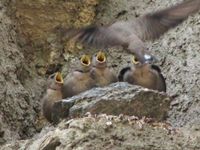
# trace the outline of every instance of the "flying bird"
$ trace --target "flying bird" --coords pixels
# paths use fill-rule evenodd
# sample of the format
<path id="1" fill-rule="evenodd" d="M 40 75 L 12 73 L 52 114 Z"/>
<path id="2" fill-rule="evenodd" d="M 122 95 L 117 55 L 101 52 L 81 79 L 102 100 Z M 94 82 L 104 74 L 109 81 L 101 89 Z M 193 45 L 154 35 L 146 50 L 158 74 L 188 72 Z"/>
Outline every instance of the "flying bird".
<path id="1" fill-rule="evenodd" d="M 125 49 L 127 49 L 130 53 L 134 54 L 141 63 L 152 62 L 155 58 L 150 53 L 147 49 L 144 42 L 150 40 L 154 40 L 158 38 L 170 29 L 178 25 L 185 20 L 188 16 L 197 12 L 200 8 L 200 0 L 186 0 L 181 3 L 175 5 L 152 13 L 148 13 L 140 17 L 131 20 L 125 21 L 119 21 L 107 26 L 98 26 L 94 25 L 79 29 L 64 29 L 60 31 L 62 36 L 66 39 L 73 39 L 87 45 L 95 47 L 100 49 L 104 48 L 108 48 L 116 46 L 121 46 Z"/>
<path id="2" fill-rule="evenodd" d="M 162 92 L 166 92 L 166 83 L 164 78 L 159 67 L 155 65 L 147 63 L 145 63 L 143 64 L 138 61 L 135 56 L 133 56 L 132 61 L 132 65 L 126 67 L 121 70 L 118 76 L 119 81 L 122 81 L 127 82 L 134 85 L 138 85 L 147 88 L 160 91 Z"/>

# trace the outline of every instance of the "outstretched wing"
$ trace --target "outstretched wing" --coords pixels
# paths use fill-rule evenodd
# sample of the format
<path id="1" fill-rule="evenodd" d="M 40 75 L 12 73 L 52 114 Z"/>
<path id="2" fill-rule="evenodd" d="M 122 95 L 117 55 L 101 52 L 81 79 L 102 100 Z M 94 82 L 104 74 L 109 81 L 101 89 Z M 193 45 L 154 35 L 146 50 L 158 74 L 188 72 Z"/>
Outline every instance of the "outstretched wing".
<path id="1" fill-rule="evenodd" d="M 89 27 L 82 30 L 74 37 L 77 38 L 82 42 L 97 47 L 101 48 L 100 47 L 104 48 L 105 47 L 111 47 L 116 45 L 120 45 L 124 43 L 123 37 L 120 36 L 116 31 L 109 27 L 98 27 L 92 26 L 94 27 Z"/>
<path id="2" fill-rule="evenodd" d="M 176 26 L 182 22 L 190 15 L 196 12 L 200 9 L 200 0 L 187 0 L 183 2 L 174 6 L 158 11 L 154 13 L 150 13 L 143 16 L 129 23 L 133 25 L 132 26 L 136 35 L 142 40 L 153 40 L 160 37 L 163 34 L 171 28 L 175 27 Z"/>
<path id="3" fill-rule="evenodd" d="M 85 28 L 79 29 L 70 29 L 66 31 L 62 32 L 65 34 L 70 38 L 72 37 L 81 42 L 95 47 L 100 48 L 110 47 L 118 45 L 123 45 L 127 44 L 126 38 L 131 34 L 135 34 L 142 40 L 153 40 L 160 37 L 163 34 L 171 28 L 175 27 L 183 21 L 190 15 L 196 12 L 200 9 L 200 0 L 187 0 L 183 2 L 171 7 L 158 11 L 154 13 L 150 13 L 131 21 L 123 22 L 117 22 L 110 26 L 90 26 Z"/>
<path id="4" fill-rule="evenodd" d="M 79 32 L 73 36 L 73 40 L 74 39 L 78 41 L 87 45 L 89 45 L 98 48 L 105 48 L 112 47 L 118 45 L 123 45 L 125 41 L 124 37 L 122 36 L 110 26 L 111 27 L 95 26 L 91 26 L 81 29 L 79 29 Z M 74 30 L 76 30 L 75 28 Z"/>

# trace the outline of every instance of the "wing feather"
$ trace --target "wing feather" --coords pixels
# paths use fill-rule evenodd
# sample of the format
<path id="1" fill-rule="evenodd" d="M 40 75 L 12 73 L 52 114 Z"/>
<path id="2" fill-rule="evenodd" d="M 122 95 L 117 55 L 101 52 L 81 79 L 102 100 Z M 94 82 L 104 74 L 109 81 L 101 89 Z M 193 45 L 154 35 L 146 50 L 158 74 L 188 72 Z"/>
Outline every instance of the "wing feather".
<path id="1" fill-rule="evenodd" d="M 146 40 L 153 40 L 158 38 L 162 35 L 167 31 L 172 28 L 178 25 L 184 21 L 188 16 L 199 11 L 200 7 L 200 0 L 187 0 L 183 2 L 174 6 L 158 11 L 154 13 L 150 13 L 143 16 L 130 23 L 133 27 L 133 29 L 138 29 L 134 31 L 138 37 L 145 41 Z"/>

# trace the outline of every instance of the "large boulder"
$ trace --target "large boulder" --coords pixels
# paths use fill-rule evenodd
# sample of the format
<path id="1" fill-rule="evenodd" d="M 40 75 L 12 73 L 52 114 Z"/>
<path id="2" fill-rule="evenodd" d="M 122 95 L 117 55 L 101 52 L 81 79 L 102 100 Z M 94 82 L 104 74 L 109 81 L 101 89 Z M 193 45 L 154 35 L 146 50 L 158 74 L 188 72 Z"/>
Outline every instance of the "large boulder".
<path id="1" fill-rule="evenodd" d="M 166 93 L 162 93 L 144 88 L 137 86 L 131 85 L 127 83 L 123 82 L 119 82 L 103 88 L 95 88 L 91 90 L 85 92 L 81 94 L 68 99 L 57 102 L 54 106 L 54 112 L 55 122 L 57 117 L 61 116 L 66 117 L 71 117 L 84 116 L 88 112 L 95 114 L 100 114 L 105 113 L 111 115 L 118 115 L 122 114 L 127 115 L 135 115 L 141 118 L 144 116 L 153 118 L 160 121 L 166 119 L 168 111 L 170 110 L 170 105 L 171 99 Z"/>

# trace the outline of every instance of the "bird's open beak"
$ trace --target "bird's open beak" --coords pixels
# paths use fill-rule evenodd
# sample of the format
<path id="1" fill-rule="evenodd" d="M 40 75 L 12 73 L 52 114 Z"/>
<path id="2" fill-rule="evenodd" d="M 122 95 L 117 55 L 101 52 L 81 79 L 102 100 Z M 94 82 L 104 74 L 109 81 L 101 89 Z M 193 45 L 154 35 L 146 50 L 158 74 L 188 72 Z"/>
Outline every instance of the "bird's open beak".
<path id="1" fill-rule="evenodd" d="M 62 74 L 59 72 L 57 72 L 55 76 L 55 81 L 58 83 L 63 83 L 64 82 L 63 79 Z"/>
<path id="2" fill-rule="evenodd" d="M 106 56 L 104 52 L 101 51 L 97 53 L 96 60 L 101 63 L 107 62 L 106 61 Z"/>
<path id="3" fill-rule="evenodd" d="M 131 59 L 132 63 L 135 65 L 139 64 L 140 62 L 136 57 L 134 54 Z"/>
<path id="4" fill-rule="evenodd" d="M 91 64 L 90 57 L 87 55 L 83 55 L 81 58 L 81 64 L 85 66 L 89 66 Z"/>

